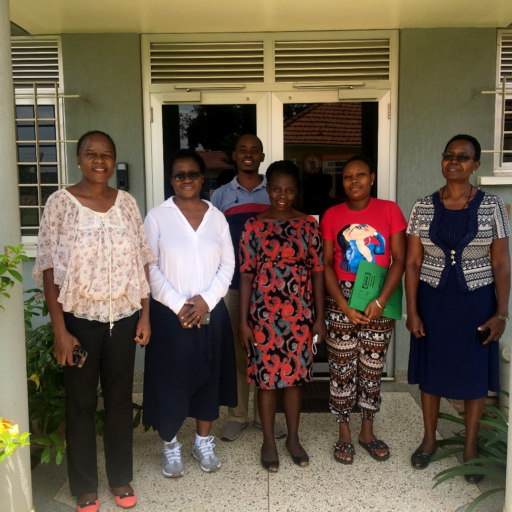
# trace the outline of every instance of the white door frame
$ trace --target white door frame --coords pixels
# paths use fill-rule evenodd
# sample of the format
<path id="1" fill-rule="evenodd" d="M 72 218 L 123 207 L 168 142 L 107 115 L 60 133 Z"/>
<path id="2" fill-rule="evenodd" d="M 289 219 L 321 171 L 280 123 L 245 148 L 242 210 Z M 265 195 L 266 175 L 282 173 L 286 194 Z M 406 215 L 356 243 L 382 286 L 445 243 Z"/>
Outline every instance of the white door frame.
<path id="1" fill-rule="evenodd" d="M 146 150 L 146 169 L 150 165 L 153 173 L 146 173 L 146 198 L 148 211 L 155 206 L 162 203 L 165 199 L 163 186 L 165 178 L 164 172 L 163 147 L 162 108 L 164 104 L 193 104 L 210 105 L 233 104 L 256 104 L 256 112 L 257 134 L 262 141 L 264 148 L 271 148 L 269 125 L 267 121 L 269 117 L 269 94 L 264 92 L 234 92 L 201 92 L 200 101 L 169 101 L 170 95 L 163 93 L 150 93 L 149 98 L 151 117 L 149 125 L 150 135 L 150 150 Z M 265 172 L 266 167 L 262 166 L 259 172 Z M 267 163 L 273 160 L 267 158 Z"/>

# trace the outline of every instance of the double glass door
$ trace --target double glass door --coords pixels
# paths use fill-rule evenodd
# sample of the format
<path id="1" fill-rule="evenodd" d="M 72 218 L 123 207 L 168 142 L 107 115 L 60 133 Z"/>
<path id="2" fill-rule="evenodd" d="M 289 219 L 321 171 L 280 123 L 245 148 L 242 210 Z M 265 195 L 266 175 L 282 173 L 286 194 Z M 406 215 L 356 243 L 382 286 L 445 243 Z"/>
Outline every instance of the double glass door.
<path id="1" fill-rule="evenodd" d="M 305 91 L 293 90 L 282 92 L 206 91 L 186 93 L 151 93 L 152 120 L 151 127 L 151 161 L 153 186 L 148 195 L 148 207 L 159 204 L 172 194 L 172 188 L 166 172 L 166 164 L 171 154 L 181 148 L 195 149 L 204 158 L 207 168 L 203 197 L 209 200 L 215 189 L 230 181 L 237 171 L 231 156 L 238 137 L 247 133 L 255 133 L 262 141 L 266 158 L 259 171 L 263 173 L 272 161 L 286 159 L 294 161 L 300 170 L 300 187 L 297 208 L 319 219 L 328 208 L 345 200 L 341 174 L 345 163 L 352 155 L 365 154 L 377 163 L 378 174 L 372 195 L 385 199 L 394 199 L 394 158 L 391 150 L 390 91 L 311 90 Z M 321 348 L 315 364 L 315 374 L 322 374 L 328 372 L 325 350 Z M 390 347 L 389 363 L 385 369 L 388 376 L 392 376 L 393 346 Z"/>

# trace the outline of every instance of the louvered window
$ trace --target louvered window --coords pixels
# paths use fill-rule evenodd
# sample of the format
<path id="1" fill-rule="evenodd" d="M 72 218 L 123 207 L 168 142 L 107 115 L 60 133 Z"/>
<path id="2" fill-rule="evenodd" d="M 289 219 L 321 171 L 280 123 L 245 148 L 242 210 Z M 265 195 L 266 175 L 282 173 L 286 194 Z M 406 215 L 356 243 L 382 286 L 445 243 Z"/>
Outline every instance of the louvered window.
<path id="1" fill-rule="evenodd" d="M 501 31 L 501 34 L 499 48 L 499 85 L 502 84 L 503 77 L 506 77 L 508 82 L 507 86 L 512 88 L 512 31 Z"/>
<path id="2" fill-rule="evenodd" d="M 497 171 L 510 173 L 512 169 L 512 30 L 499 30 L 498 35 L 497 76 L 496 130 L 496 134 L 495 138 L 497 145 L 494 152 L 498 154 Z"/>
<path id="3" fill-rule="evenodd" d="M 16 88 L 31 87 L 33 82 L 38 82 L 39 88 L 47 87 L 53 89 L 55 83 L 59 84 L 60 80 L 59 73 L 59 42 L 57 38 L 53 39 L 48 39 L 20 37 L 21 38 L 12 38 L 11 44 L 11 48 L 13 75 L 13 80 Z"/>
<path id="4" fill-rule="evenodd" d="M 151 84 L 179 83 L 198 84 L 218 82 L 225 83 L 255 83 L 264 81 L 264 46 L 262 41 L 246 42 L 184 42 L 152 43 L 150 47 L 151 79 Z"/>
<path id="5" fill-rule="evenodd" d="M 329 40 L 307 41 L 275 41 L 275 82 L 316 81 L 349 80 L 389 80 L 390 64 L 390 39 L 367 39 L 365 40 Z"/>

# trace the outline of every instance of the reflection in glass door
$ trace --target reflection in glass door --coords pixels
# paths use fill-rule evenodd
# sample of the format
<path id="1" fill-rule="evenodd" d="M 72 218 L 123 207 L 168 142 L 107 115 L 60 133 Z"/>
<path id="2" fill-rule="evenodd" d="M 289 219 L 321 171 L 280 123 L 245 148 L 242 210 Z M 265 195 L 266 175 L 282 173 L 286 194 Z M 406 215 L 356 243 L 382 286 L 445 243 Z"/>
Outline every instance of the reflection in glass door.
<path id="1" fill-rule="evenodd" d="M 349 158 L 358 154 L 365 154 L 377 164 L 379 160 L 379 105 L 377 101 L 361 102 L 324 101 L 313 103 L 282 103 L 283 139 L 283 157 L 296 163 L 300 171 L 300 188 L 296 206 L 300 210 L 315 216 L 319 221 L 327 209 L 346 200 L 346 196 L 343 188 L 342 175 L 343 167 Z M 325 343 L 318 346 L 318 352 L 315 357 L 314 372 L 317 377 L 329 376 Z M 372 196 L 377 197 L 377 179 L 372 190 Z M 391 370 L 386 367 L 385 372 Z"/>
<path id="2" fill-rule="evenodd" d="M 351 156 L 361 153 L 378 162 L 378 102 L 340 102 L 328 103 L 288 103 L 283 105 L 283 126 L 284 158 L 295 162 L 301 173 L 301 181 L 297 207 L 308 214 L 322 216 L 328 208 L 345 200 L 341 174 L 345 163 Z M 375 182 L 373 193 L 376 195 L 377 186 Z"/>
<path id="3" fill-rule="evenodd" d="M 162 105 L 162 132 L 164 165 L 167 173 L 167 163 L 171 155 L 177 150 L 187 148 L 196 150 L 205 161 L 207 168 L 202 194 L 204 198 L 209 200 L 215 189 L 228 182 L 234 177 L 236 170 L 232 157 L 236 141 L 242 135 L 246 133 L 256 133 L 256 104 L 248 104 L 192 105 L 183 104 L 175 105 Z M 173 194 L 172 186 L 169 179 L 165 179 L 165 200 Z"/>

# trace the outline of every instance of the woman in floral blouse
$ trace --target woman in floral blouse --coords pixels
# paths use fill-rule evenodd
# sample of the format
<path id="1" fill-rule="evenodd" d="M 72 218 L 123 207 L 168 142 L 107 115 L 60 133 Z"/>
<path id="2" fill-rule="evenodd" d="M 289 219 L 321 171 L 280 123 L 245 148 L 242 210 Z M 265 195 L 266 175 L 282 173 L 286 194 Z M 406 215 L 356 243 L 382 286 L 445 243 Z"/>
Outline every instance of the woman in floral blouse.
<path id="1" fill-rule="evenodd" d="M 135 505 L 137 498 L 130 485 L 132 478 L 132 386 L 136 342 L 144 346 L 150 339 L 148 265 L 157 259 L 147 244 L 140 214 L 134 198 L 107 185 L 115 170 L 116 149 L 111 137 L 102 132 L 94 131 L 82 135 L 77 146 L 77 161 L 83 176 L 79 183 L 56 192 L 47 199 L 39 231 L 37 257 L 33 275 L 43 285 L 54 332 L 54 354 L 58 362 L 63 365 L 66 394 L 66 431 L 69 480 L 72 494 L 77 496 L 77 510 L 81 512 L 96 512 L 99 508 L 94 413 L 98 382 L 102 385 L 105 411 L 104 440 L 108 486 L 119 506 L 129 508 Z M 78 346 L 88 354 L 82 367 L 74 363 L 74 346 Z"/>

